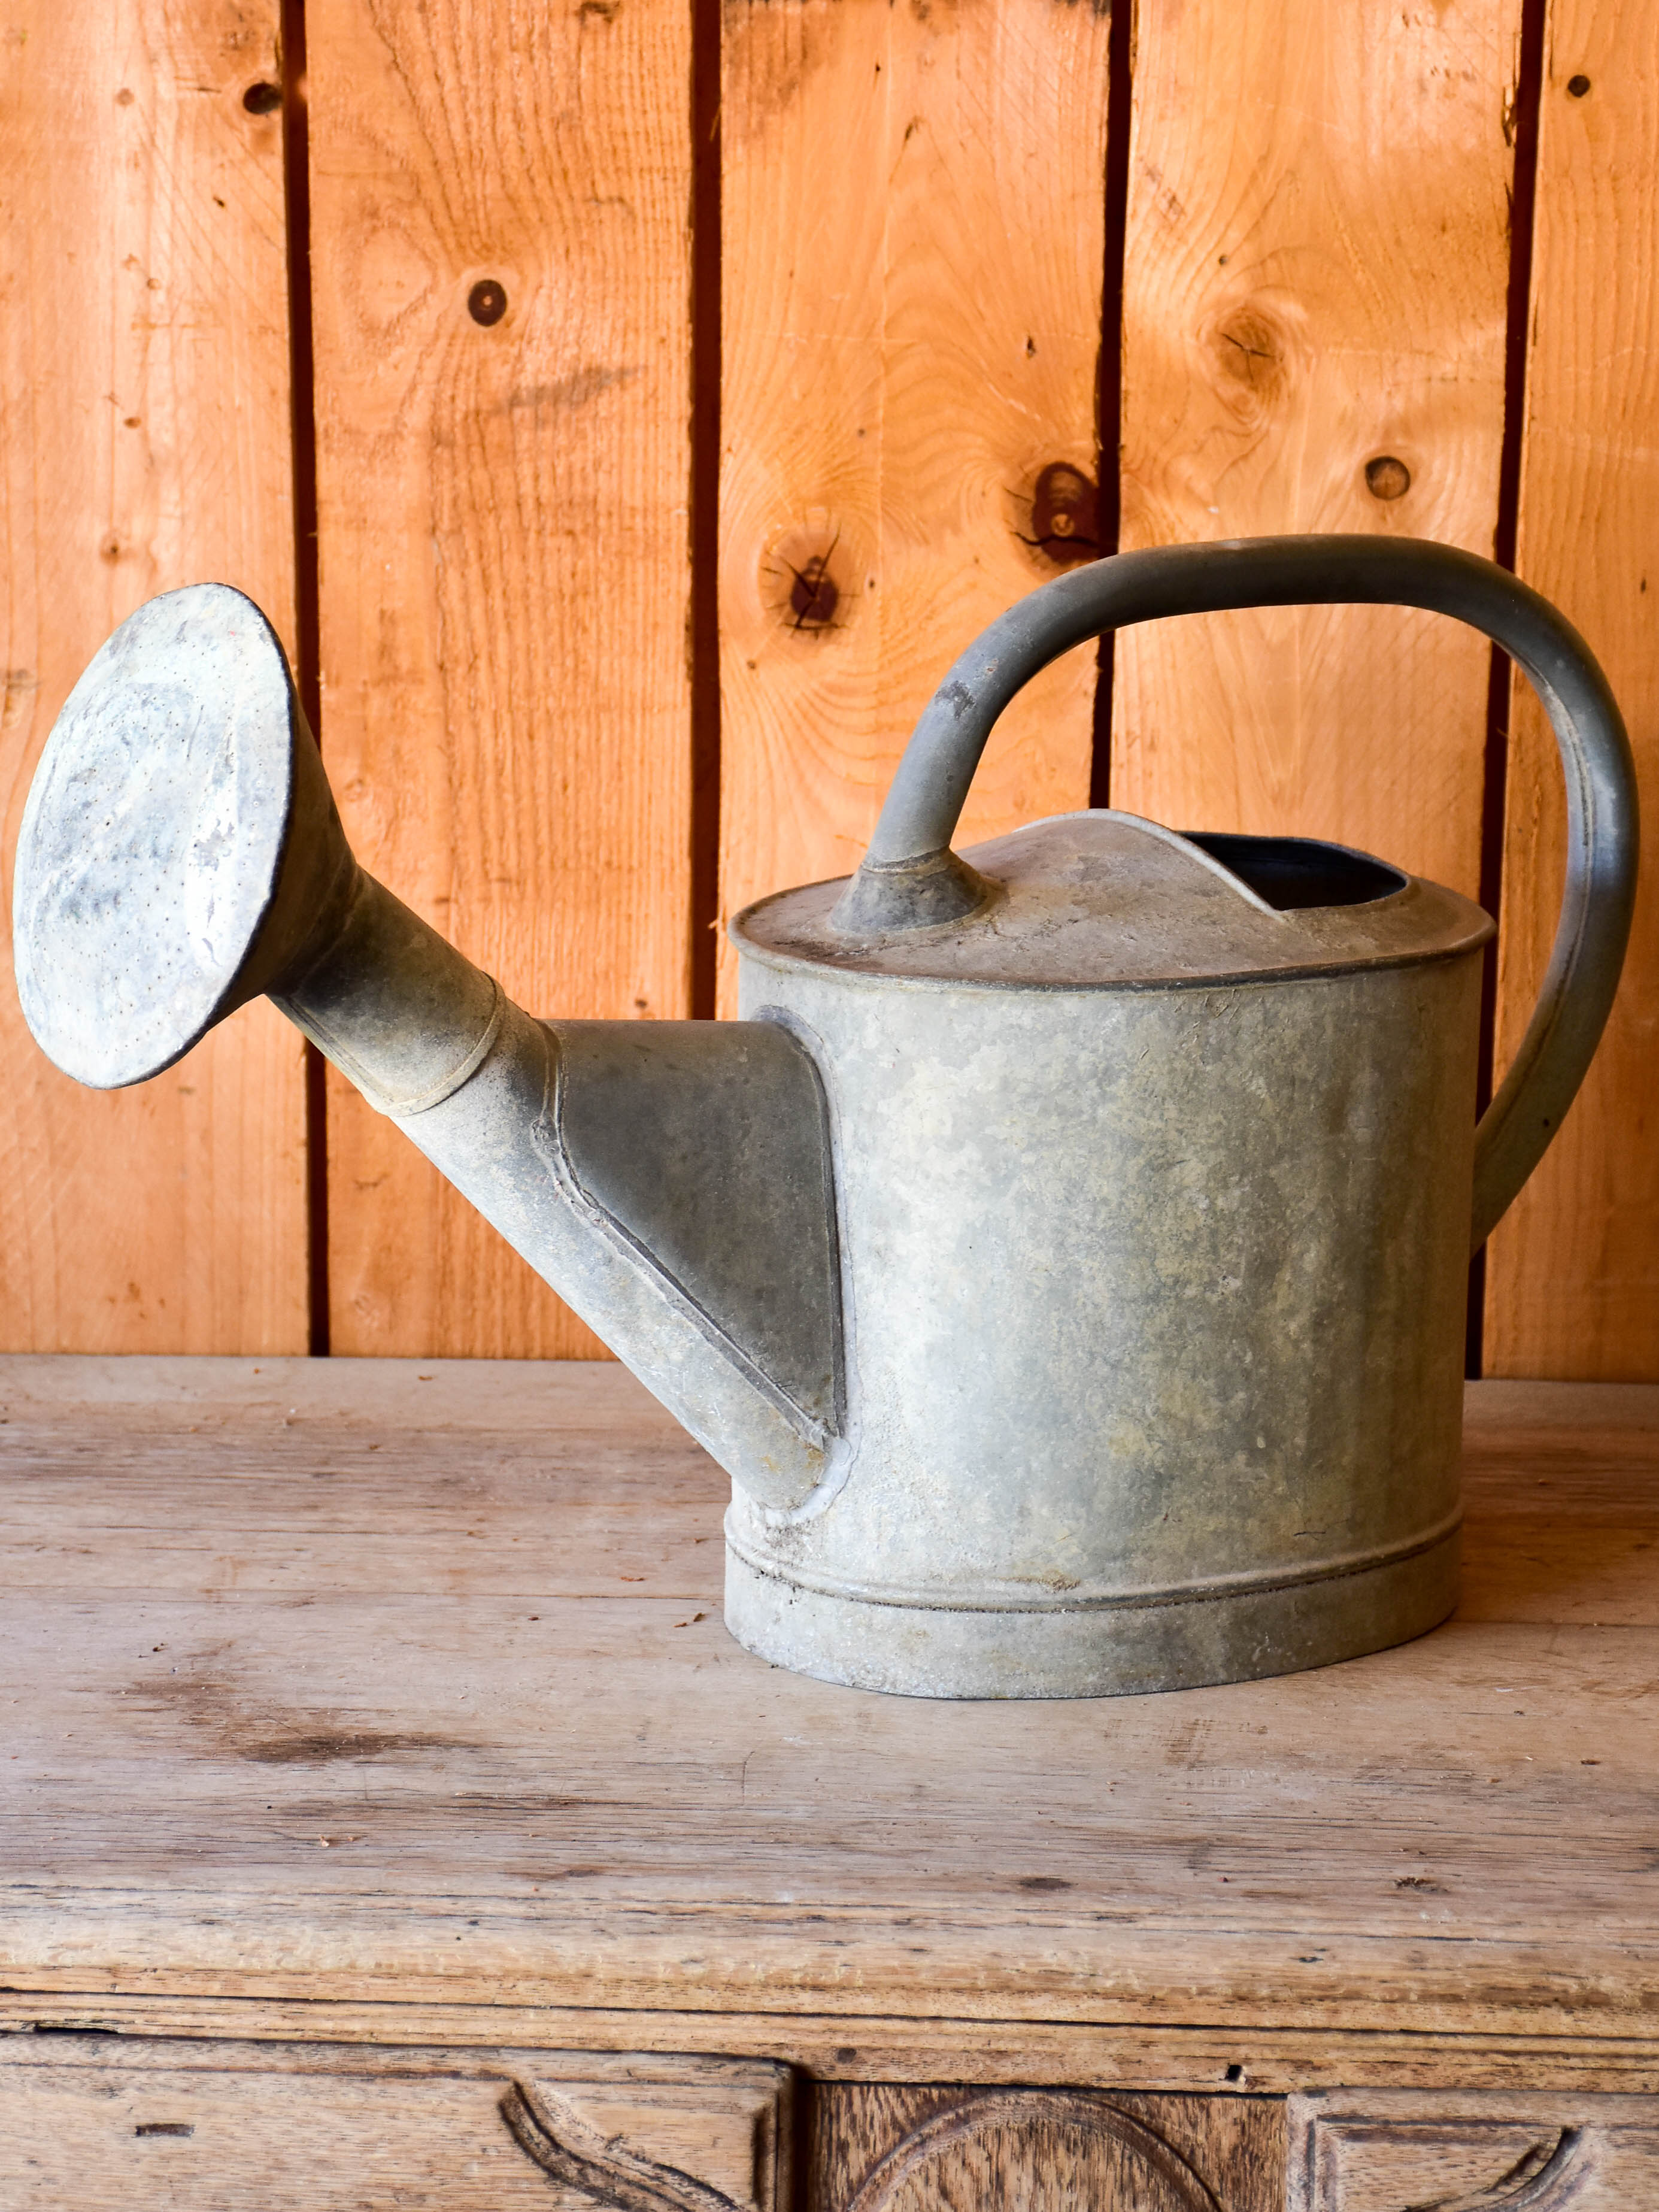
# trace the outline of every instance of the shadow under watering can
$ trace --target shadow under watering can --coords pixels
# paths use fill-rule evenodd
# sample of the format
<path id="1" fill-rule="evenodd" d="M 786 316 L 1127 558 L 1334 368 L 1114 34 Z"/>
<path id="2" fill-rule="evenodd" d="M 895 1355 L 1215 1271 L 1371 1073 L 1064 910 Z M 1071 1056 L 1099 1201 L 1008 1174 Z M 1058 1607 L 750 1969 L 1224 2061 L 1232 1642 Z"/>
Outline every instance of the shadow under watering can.
<path id="1" fill-rule="evenodd" d="M 102 647 L 64 708 L 30 792 L 15 870 L 16 975 L 29 1027 L 59 1068 L 100 1088 L 144 1081 L 240 1005 L 264 992 L 454 1182 L 729 1471 L 727 1625 L 751 1651 L 839 1683 L 940 1697 L 1048 1697 L 1162 1689 L 1278 1674 L 1373 1650 L 1431 1627 L 1456 1601 L 1462 1325 L 1467 1265 L 1548 1145 L 1586 1070 L 1612 1002 L 1629 927 L 1638 845 L 1634 775 L 1616 706 L 1583 641 L 1548 605 L 1492 565 L 1442 545 L 1353 537 L 1272 539 L 1143 551 L 1097 562 L 1046 585 L 990 627 L 953 667 L 911 737 L 864 863 L 850 880 L 777 893 L 736 918 L 741 1018 L 722 1024 L 537 1021 L 354 861 L 276 638 L 251 601 L 217 585 L 173 592 L 143 606 Z M 1108 810 L 1044 820 L 958 856 L 950 842 L 990 728 L 1022 684 L 1060 653 L 1109 629 L 1192 611 L 1346 601 L 1430 608 L 1481 628 L 1527 671 L 1551 715 L 1567 778 L 1569 845 L 1564 912 L 1540 1003 L 1514 1066 L 1477 1130 L 1474 1109 L 1484 912 L 1461 896 L 1364 855 L 1312 841 L 1190 835 Z"/>

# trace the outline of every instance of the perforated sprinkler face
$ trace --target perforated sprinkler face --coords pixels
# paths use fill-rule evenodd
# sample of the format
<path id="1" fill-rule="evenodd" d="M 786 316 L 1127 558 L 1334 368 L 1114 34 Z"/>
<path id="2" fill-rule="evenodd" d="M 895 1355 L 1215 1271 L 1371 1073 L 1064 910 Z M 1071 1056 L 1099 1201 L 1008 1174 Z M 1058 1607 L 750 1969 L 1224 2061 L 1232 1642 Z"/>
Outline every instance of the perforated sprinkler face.
<path id="1" fill-rule="evenodd" d="M 53 728 L 30 792 L 18 848 L 14 891 L 15 957 L 20 999 L 33 1036 L 60 1069 L 89 1086 L 111 1089 L 144 1080 L 174 1062 L 236 999 L 236 984 L 274 894 L 292 799 L 294 700 L 280 645 L 257 606 L 229 586 L 204 584 L 151 600 L 114 632 L 76 685 Z"/>

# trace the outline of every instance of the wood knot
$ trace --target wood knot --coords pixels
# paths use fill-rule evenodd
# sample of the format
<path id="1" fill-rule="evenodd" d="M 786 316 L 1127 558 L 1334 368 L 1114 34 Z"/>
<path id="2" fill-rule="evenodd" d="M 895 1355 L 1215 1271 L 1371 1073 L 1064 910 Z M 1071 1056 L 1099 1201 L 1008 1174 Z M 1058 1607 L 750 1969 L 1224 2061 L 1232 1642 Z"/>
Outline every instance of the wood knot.
<path id="1" fill-rule="evenodd" d="M 1409 489 L 1412 481 L 1411 472 L 1404 462 L 1391 454 L 1375 457 L 1365 465 L 1364 475 L 1367 489 L 1380 501 L 1389 502 L 1398 500 Z"/>
<path id="2" fill-rule="evenodd" d="M 1290 379 L 1291 348 L 1288 334 L 1279 319 L 1258 303 L 1248 302 L 1231 309 L 1213 328 L 1210 341 L 1219 394 L 1230 411 L 1248 423 L 1259 422 L 1276 409 Z"/>
<path id="3" fill-rule="evenodd" d="M 825 629 L 832 624 L 840 602 L 840 590 L 830 568 L 827 553 L 810 556 L 801 568 L 793 569 L 787 599 L 793 629 Z"/>
<path id="4" fill-rule="evenodd" d="M 848 595 L 858 588 L 851 580 L 855 563 L 842 543 L 841 532 L 820 512 L 771 544 L 761 570 L 763 597 L 771 614 L 787 633 L 817 635 L 843 628 L 853 605 Z"/>
<path id="5" fill-rule="evenodd" d="M 498 280 L 484 279 L 474 283 L 468 295 L 468 310 L 473 320 L 481 326 L 489 327 L 500 322 L 507 312 L 507 298 L 503 286 Z"/>
<path id="6" fill-rule="evenodd" d="M 1091 561 L 1100 555 L 1097 486 L 1088 474 L 1073 465 L 1057 461 L 1046 465 L 1038 474 L 1032 489 L 1029 536 L 1023 532 L 1024 541 L 1057 565 L 1067 566 Z"/>

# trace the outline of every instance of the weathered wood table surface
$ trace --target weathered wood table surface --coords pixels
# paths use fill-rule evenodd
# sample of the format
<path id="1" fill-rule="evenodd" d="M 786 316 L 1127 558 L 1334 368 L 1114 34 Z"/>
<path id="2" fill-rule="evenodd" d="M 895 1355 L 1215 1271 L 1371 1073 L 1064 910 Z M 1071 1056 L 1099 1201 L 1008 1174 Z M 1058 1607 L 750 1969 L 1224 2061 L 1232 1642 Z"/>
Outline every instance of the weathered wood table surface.
<path id="1" fill-rule="evenodd" d="M 523 2203 L 835 2212 L 1002 2203 L 1164 2211 L 1407 2212 L 1407 2207 L 1659 2208 L 1659 1389 L 1485 1383 L 1469 1393 L 1466 1601 L 1454 1622 L 1414 1645 L 1302 1677 L 1155 1698 L 1030 1706 L 892 1700 L 793 1678 L 736 1649 L 720 1623 L 722 1477 L 626 1375 L 611 1366 L 12 1358 L 0 1361 L 0 1545 L 3 1545 L 0 2206 L 501 2207 Z"/>

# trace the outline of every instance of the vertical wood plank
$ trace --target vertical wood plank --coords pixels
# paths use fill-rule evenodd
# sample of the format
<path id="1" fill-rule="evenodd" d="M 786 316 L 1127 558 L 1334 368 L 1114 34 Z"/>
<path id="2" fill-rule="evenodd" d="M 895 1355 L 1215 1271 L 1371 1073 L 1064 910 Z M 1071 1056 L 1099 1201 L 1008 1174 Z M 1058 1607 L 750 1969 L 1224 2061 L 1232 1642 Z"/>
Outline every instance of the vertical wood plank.
<path id="1" fill-rule="evenodd" d="M 155 592 L 205 578 L 229 582 L 254 595 L 292 644 L 294 602 L 286 257 L 281 113 L 250 112 L 245 91 L 279 78 L 276 0 L 20 0 L 0 29 L 0 592 L 5 694 L 0 725 L 0 793 L 8 869 L 33 765 L 66 692 L 110 629 Z M 307 1348 L 307 1269 L 301 1056 L 298 1037 L 268 1006 L 246 1009 L 173 1072 L 132 1092 L 95 1095 L 57 1075 L 27 1036 L 6 952 L 0 992 L 0 1044 L 9 1073 L 0 1113 L 0 1203 L 8 1262 L 0 1274 L 0 1346 L 52 1350 L 291 1353 Z"/>
<path id="2" fill-rule="evenodd" d="M 362 860 L 534 1011 L 591 1017 L 681 1016 L 689 1011 L 690 751 L 688 665 L 689 0 L 460 0 L 431 9 L 399 0 L 314 0 L 309 13 L 324 752 Z M 602 1347 L 391 1127 L 334 1081 L 329 1089 L 331 1304 L 334 1349 L 354 1353 L 589 1356 Z M 481 323 L 468 300 L 486 282 L 505 292 L 505 313 Z"/>
<path id="3" fill-rule="evenodd" d="M 1629 0 L 1553 0 L 1540 106 L 1539 169 L 1517 566 L 1526 579 L 1565 609 L 1602 660 L 1631 729 L 1650 824 L 1659 811 L 1659 15 Z M 1644 865 L 1625 981 L 1598 1058 L 1559 1137 L 1489 1249 L 1486 1358 L 1492 1374 L 1609 1380 L 1659 1379 L 1659 1127 L 1654 1072 L 1659 1060 L 1659 900 L 1651 857 Z M 1562 878 L 1565 807 L 1553 741 L 1526 684 L 1516 684 L 1507 798 L 1497 1058 L 1501 1068 L 1519 1042 L 1547 961 Z"/>
<path id="4" fill-rule="evenodd" d="M 721 906 L 726 915 L 773 888 L 840 874 L 857 864 L 910 725 L 950 663 L 983 624 L 1058 568 L 1032 538 L 1035 493 L 1043 470 L 1065 465 L 1089 477 L 1096 466 L 1095 398 L 1103 279 L 1108 22 L 1104 7 L 1010 0 L 727 0 L 724 70 Z M 973 790 L 964 839 L 1087 803 L 1095 667 L 1086 650 L 1049 670 L 1006 715 Z M 722 1000 L 729 1011 L 734 981 L 727 956 Z"/>
<path id="5" fill-rule="evenodd" d="M 1123 542 L 1127 546 L 1283 532 L 1371 531 L 1433 537 L 1492 554 L 1503 425 L 1511 117 L 1518 57 L 1520 1 L 1278 0 L 1273 7 L 1188 7 L 1145 0 L 1138 16 L 1125 292 Z M 1430 616 L 1342 609 L 1261 611 L 1160 625 L 1118 640 L 1114 706 L 1112 802 L 1176 827 L 1322 835 L 1369 849 L 1474 895 L 1478 887 L 1489 653 L 1478 636 Z"/>

